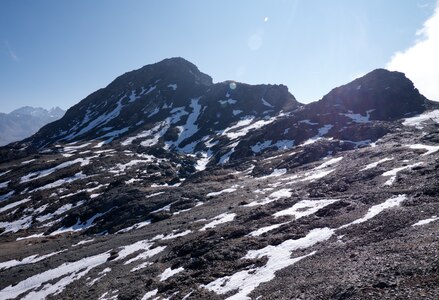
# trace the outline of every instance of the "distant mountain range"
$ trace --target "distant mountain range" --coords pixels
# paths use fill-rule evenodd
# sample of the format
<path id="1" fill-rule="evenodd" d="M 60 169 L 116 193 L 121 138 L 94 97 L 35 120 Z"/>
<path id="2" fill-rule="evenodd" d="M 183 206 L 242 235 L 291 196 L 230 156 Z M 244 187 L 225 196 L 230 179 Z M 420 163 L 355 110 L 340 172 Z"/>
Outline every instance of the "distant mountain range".
<path id="1" fill-rule="evenodd" d="M 403 73 L 378 69 L 333 90 L 318 101 L 307 104 L 299 103 L 284 85 L 252 85 L 231 81 L 216 83 L 193 64 L 181 58 L 171 58 L 124 74 L 69 109 L 62 118 L 44 126 L 32 136 L 0 148 L 0 299 L 182 299 L 186 300 L 253 299 L 353 299 L 439 299 L 439 104 L 424 97 Z"/>
<path id="2" fill-rule="evenodd" d="M 3 113 L 0 113 L 0 146 L 6 145 L 12 142 L 18 141 L 28 137 L 35 133 L 43 126 L 60 118 L 64 115 L 65 111 L 58 107 L 53 108 L 48 110 L 43 108 L 26 106 L 17 109 L 7 114 Z"/>

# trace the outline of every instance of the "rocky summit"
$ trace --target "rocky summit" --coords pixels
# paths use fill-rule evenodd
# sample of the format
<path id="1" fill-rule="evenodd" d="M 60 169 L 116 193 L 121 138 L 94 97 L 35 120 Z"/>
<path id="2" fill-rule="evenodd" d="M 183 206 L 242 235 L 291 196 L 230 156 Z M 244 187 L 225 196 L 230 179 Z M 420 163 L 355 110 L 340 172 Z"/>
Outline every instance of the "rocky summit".
<path id="1" fill-rule="evenodd" d="M 181 58 L 171 58 L 124 74 L 69 109 L 62 118 L 45 126 L 33 136 L 0 149 L 0 299 L 355 299 L 439 299 L 439 104 L 425 98 L 402 73 L 379 69 L 333 90 L 320 100 L 309 104 L 300 104 L 284 85 L 250 85 L 233 81 L 217 83 L 191 63 Z"/>

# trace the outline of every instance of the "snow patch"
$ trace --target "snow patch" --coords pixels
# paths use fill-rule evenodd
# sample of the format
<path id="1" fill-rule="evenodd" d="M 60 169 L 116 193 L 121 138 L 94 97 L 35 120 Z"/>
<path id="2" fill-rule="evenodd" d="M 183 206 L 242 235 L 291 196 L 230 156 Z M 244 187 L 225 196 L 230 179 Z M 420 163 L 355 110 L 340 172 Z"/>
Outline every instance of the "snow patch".
<path id="1" fill-rule="evenodd" d="M 174 232 L 170 234 L 166 235 L 162 234 L 160 234 L 151 239 L 151 241 L 162 240 L 169 240 L 184 236 L 185 236 L 191 233 L 193 231 L 189 230 L 185 230 L 185 231 L 178 233 L 174 233 Z"/>
<path id="2" fill-rule="evenodd" d="M 64 178 L 51 183 L 45 185 L 36 189 L 35 189 L 30 192 L 33 192 L 41 190 L 49 189 L 61 186 L 72 182 L 78 180 L 84 179 L 88 177 L 90 176 L 88 176 L 83 174 L 82 170 L 81 172 L 79 172 L 70 177 Z"/>
<path id="3" fill-rule="evenodd" d="M 413 226 L 420 226 L 428 224 L 435 221 L 439 220 L 439 217 L 435 216 L 431 216 L 433 217 L 427 219 L 421 220 L 412 225 Z"/>
<path id="4" fill-rule="evenodd" d="M 257 200 L 245 205 L 246 207 L 250 207 L 262 205 L 266 205 L 267 204 L 284 198 L 288 198 L 291 197 L 292 194 L 291 189 L 281 189 L 272 193 L 267 197 L 261 200 Z"/>
<path id="5" fill-rule="evenodd" d="M 318 134 L 302 143 L 301 146 L 303 146 L 317 142 L 319 140 L 328 133 L 329 133 L 330 129 L 334 128 L 333 127 L 333 125 L 329 124 L 327 124 L 322 127 L 318 129 Z"/>
<path id="6" fill-rule="evenodd" d="M 311 230 L 305 237 L 294 240 L 288 240 L 276 246 L 270 246 L 257 250 L 252 250 L 248 252 L 244 259 L 255 259 L 265 257 L 269 259 L 263 267 L 254 267 L 247 270 L 240 271 L 230 276 L 221 277 L 206 285 L 201 286 L 220 295 L 233 291 L 238 292 L 226 299 L 235 300 L 250 299 L 249 294 L 261 284 L 273 280 L 277 271 L 293 265 L 299 261 L 315 254 L 314 252 L 300 256 L 292 257 L 292 252 L 296 250 L 309 248 L 318 243 L 328 240 L 334 233 L 334 229 L 324 228 L 320 228 Z"/>
<path id="7" fill-rule="evenodd" d="M 229 99 L 225 100 L 219 100 L 219 103 L 222 105 L 230 104 L 230 105 L 238 103 L 237 102 L 237 100 L 232 99 Z"/>
<path id="8" fill-rule="evenodd" d="M 23 260 L 18 260 L 14 259 L 9 261 L 3 262 L 0 263 L 0 270 L 3 270 L 15 267 L 20 265 L 31 264 L 41 261 L 45 259 L 63 252 L 68 251 L 66 250 L 62 250 L 60 251 L 59 251 L 40 256 L 37 254 L 21 259 Z"/>
<path id="9" fill-rule="evenodd" d="M 5 175 L 10 172 L 12 171 L 10 170 L 8 170 L 0 173 L 0 177 Z"/>
<path id="10" fill-rule="evenodd" d="M 79 163 L 81 167 L 88 165 L 90 162 L 91 158 L 95 158 L 96 157 L 91 157 L 89 158 L 79 158 L 72 161 L 68 161 L 60 164 L 52 168 L 42 170 L 30 173 L 28 175 L 21 177 L 20 182 L 21 183 L 23 183 L 42 178 L 47 176 L 61 169 L 66 168 L 75 164 Z"/>
<path id="11" fill-rule="evenodd" d="M 427 151 L 420 156 L 424 156 L 432 154 L 438 151 L 439 151 L 439 146 L 435 146 L 420 144 L 415 144 L 407 146 L 411 149 L 423 149 Z"/>
<path id="12" fill-rule="evenodd" d="M 216 192 L 212 192 L 207 194 L 206 197 L 214 197 L 220 195 L 224 193 L 231 193 L 236 191 L 238 186 L 233 186 L 230 188 L 224 189 L 220 191 Z"/>
<path id="13" fill-rule="evenodd" d="M 276 147 L 278 151 L 279 150 L 284 150 L 293 148 L 294 146 L 295 141 L 293 140 L 280 140 L 273 144 L 271 140 L 267 140 L 262 143 L 259 142 L 255 145 L 251 146 L 251 148 L 254 153 L 259 153 L 267 148 Z"/>
<path id="14" fill-rule="evenodd" d="M 86 240 L 84 240 L 72 245 L 72 247 L 74 247 L 86 244 L 94 241 L 95 240 L 93 237 L 92 239 Z"/>
<path id="15" fill-rule="evenodd" d="M 374 217 L 383 211 L 387 209 L 399 206 L 403 201 L 407 199 L 406 195 L 404 194 L 400 194 L 402 195 L 395 196 L 386 200 L 386 201 L 380 204 L 372 206 L 365 215 L 365 216 L 350 223 L 342 226 L 339 229 L 348 227 L 355 224 L 359 224 L 365 222 L 370 219 Z"/>
<path id="16" fill-rule="evenodd" d="M 375 145 L 372 145 L 372 141 L 371 139 L 367 139 L 367 140 L 356 141 L 348 140 L 340 140 L 340 142 L 354 144 L 354 148 L 364 147 L 367 146 L 371 145 L 372 147 Z"/>
<path id="17" fill-rule="evenodd" d="M 171 206 L 177 202 L 179 201 L 175 201 L 173 202 L 168 204 L 160 208 L 150 212 L 153 213 L 157 213 L 163 211 L 170 211 Z"/>
<path id="18" fill-rule="evenodd" d="M 98 266 L 105 263 L 110 256 L 108 252 L 84 258 L 78 261 L 65 263 L 53 269 L 32 276 L 14 285 L 10 285 L 0 291 L 0 299 L 10 299 L 15 298 L 29 291 L 31 292 L 21 299 L 27 299 L 31 300 L 36 299 L 43 299 L 51 295 L 56 295 L 62 292 L 66 286 L 86 275 L 89 271 Z"/>
<path id="19" fill-rule="evenodd" d="M 274 108 L 274 106 L 269 103 L 263 98 L 261 100 L 264 106 L 271 107 L 269 108 Z"/>
<path id="20" fill-rule="evenodd" d="M 339 114 L 350 118 L 353 122 L 358 123 L 370 123 L 370 113 L 374 111 L 376 109 L 371 109 L 373 110 L 369 110 L 366 112 L 366 116 L 361 115 L 361 114 L 347 113 Z"/>
<path id="21" fill-rule="evenodd" d="M 141 163 L 148 163 L 153 161 L 155 157 L 154 156 L 150 156 L 145 160 L 132 160 L 127 163 L 123 164 L 118 163 L 116 166 L 108 170 L 108 172 L 115 174 L 119 174 L 123 172 L 125 172 L 125 170 L 131 167 Z"/>
<path id="22" fill-rule="evenodd" d="M 176 269 L 167 268 L 163 273 L 159 275 L 160 279 L 160 281 L 164 281 L 173 276 L 185 270 L 184 269 L 183 267 L 182 267 L 180 267 Z"/>
<path id="23" fill-rule="evenodd" d="M 339 200 L 340 199 L 323 199 L 321 200 L 304 200 L 300 201 L 294 205 L 290 208 L 280 211 L 274 214 L 274 217 L 278 217 L 282 216 L 291 215 L 295 217 L 295 221 L 301 218 L 315 213 L 319 210 Z M 284 222 L 279 224 L 275 224 L 267 226 L 265 226 L 254 231 L 249 234 L 251 236 L 259 236 L 265 233 L 280 227 L 293 221 Z"/>
<path id="24" fill-rule="evenodd" d="M 384 183 L 384 185 L 389 186 L 390 186 L 394 183 L 396 179 L 397 173 L 404 170 L 411 169 L 417 166 L 419 166 L 423 164 L 424 163 L 420 162 L 417 163 L 401 167 L 396 168 L 386 172 L 381 175 L 386 177 L 389 176 L 391 177 Z"/>
<path id="25" fill-rule="evenodd" d="M 0 208 L 0 213 L 1 213 L 8 210 L 13 208 L 22 204 L 30 201 L 32 199 L 29 197 L 22 200 L 11 203 L 5 206 Z"/>
<path id="26" fill-rule="evenodd" d="M 0 235 L 6 234 L 6 233 L 10 232 L 14 232 L 14 233 L 21 230 L 27 229 L 31 226 L 32 222 L 32 216 L 23 216 L 22 218 L 15 220 L 11 222 L 0 222 L 0 228 L 4 228 L 4 230 Z"/>
<path id="27" fill-rule="evenodd" d="M 29 160 L 21 162 L 22 165 L 30 164 L 32 162 L 36 160 L 37 159 L 33 159 Z"/>
<path id="28" fill-rule="evenodd" d="M 157 144 L 160 137 L 167 131 L 169 127 L 168 125 L 163 123 L 164 122 L 161 122 L 149 130 L 143 131 L 135 136 L 130 137 L 125 140 L 120 144 L 123 146 L 127 146 L 131 144 L 134 140 L 143 138 L 148 137 L 152 137 L 142 142 L 146 146 L 151 146 Z"/>
<path id="29" fill-rule="evenodd" d="M 233 221 L 236 216 L 236 214 L 234 213 L 223 213 L 209 220 L 211 221 L 211 222 L 203 226 L 200 230 L 200 231 L 204 231 L 211 228 L 214 228 L 219 225 L 225 223 Z"/>
<path id="30" fill-rule="evenodd" d="M 281 168 L 283 169 L 274 169 L 273 172 L 268 175 L 257 178 L 259 180 L 261 180 L 273 177 L 277 177 L 285 175 L 287 173 L 287 169 L 285 168 Z"/>
<path id="31" fill-rule="evenodd" d="M 138 260 L 144 260 L 153 256 L 163 251 L 167 247 L 163 246 L 156 247 L 152 249 L 153 243 L 148 240 L 141 240 L 129 245 L 119 247 L 119 251 L 118 256 L 114 261 L 120 261 L 135 253 L 140 252 L 137 256 L 125 262 L 124 265 L 126 265 Z"/>
<path id="32" fill-rule="evenodd" d="M 249 235 L 252 236 L 259 236 L 267 232 L 271 231 L 280 227 L 283 225 L 290 223 L 288 222 L 283 222 L 285 223 L 275 224 L 271 225 L 262 227 L 256 230 L 251 232 Z"/>
<path id="33" fill-rule="evenodd" d="M 116 232 L 117 234 L 121 233 L 130 232 L 128 231 L 139 229 L 151 224 L 151 220 L 145 220 L 147 221 L 139 222 L 133 225 L 126 228 L 120 230 Z"/>
<path id="34" fill-rule="evenodd" d="M 334 167 L 338 163 L 344 158 L 342 157 L 335 158 L 329 159 L 324 162 L 320 165 L 310 170 L 303 173 L 299 173 L 288 177 L 281 178 L 280 181 L 287 181 L 284 185 L 291 185 L 297 182 L 309 181 L 313 181 L 324 177 L 330 174 L 336 170 Z M 275 184 L 277 186 L 283 183 L 280 182 Z"/>
<path id="35" fill-rule="evenodd" d="M 130 127 L 127 127 L 120 129 L 109 132 L 97 138 L 97 140 L 107 139 L 103 142 L 103 144 L 101 145 L 108 144 L 116 138 L 129 131 Z"/>
<path id="36" fill-rule="evenodd" d="M 143 138 L 148 137 L 148 139 L 141 141 L 141 145 L 146 147 L 150 147 L 157 144 L 160 138 L 165 134 L 172 124 L 176 123 L 180 120 L 182 116 L 188 114 L 184 109 L 184 107 L 180 107 L 170 110 L 172 115 L 165 120 L 156 124 L 155 126 L 150 129 L 143 131 L 135 136 L 130 137 L 125 140 L 120 144 L 123 146 L 131 145 L 134 140 Z"/>
<path id="37" fill-rule="evenodd" d="M 80 136 L 84 134 L 97 127 L 99 127 L 103 126 L 112 120 L 118 117 L 123 107 L 122 103 L 121 103 L 125 96 L 124 96 L 116 103 L 116 107 L 114 108 L 110 111 L 101 115 L 96 117 L 78 132 L 73 132 L 69 135 L 63 138 L 63 140 L 70 140 L 78 136 Z M 86 123 L 92 118 L 89 114 L 91 112 L 87 111 L 87 115 L 85 117 L 82 125 Z M 76 130 L 77 129 L 73 128 L 72 131 Z"/>
<path id="38" fill-rule="evenodd" d="M 205 152 L 201 152 L 196 156 L 200 156 L 197 161 L 195 165 L 195 169 L 198 171 L 202 171 L 205 170 L 212 157 L 212 152 L 210 149 L 207 153 Z"/>
<path id="39" fill-rule="evenodd" d="M 139 96 L 136 96 L 136 91 L 134 90 L 132 90 L 130 95 L 129 97 L 129 101 L 130 103 L 135 101 L 136 99 L 140 98 L 140 94 Z"/>
<path id="40" fill-rule="evenodd" d="M 82 201 L 80 201 L 75 204 L 69 203 L 68 203 L 58 208 L 55 212 L 40 216 L 35 219 L 39 222 L 44 222 L 51 219 L 56 216 L 61 215 L 65 213 L 73 208 L 75 208 L 83 204 L 84 202 Z"/>
<path id="41" fill-rule="evenodd" d="M 3 201 L 8 199 L 15 194 L 15 191 L 11 191 L 5 194 L 1 195 L 0 196 L 0 201 Z"/>
<path id="42" fill-rule="evenodd" d="M 177 141 L 167 142 L 169 149 L 172 146 L 176 146 L 182 151 L 186 153 L 193 153 L 195 144 L 189 144 L 182 148 L 181 149 L 180 145 L 183 141 L 193 136 L 199 130 L 197 125 L 195 124 L 200 114 L 201 110 L 201 106 L 199 103 L 200 98 L 196 98 L 191 100 L 190 107 L 194 110 L 189 115 L 187 119 L 186 124 L 178 127 L 180 131 Z"/>
<path id="43" fill-rule="evenodd" d="M 302 124 L 314 125 L 318 125 L 319 123 L 312 122 L 308 119 L 304 120 L 302 120 L 297 123 L 301 124 L 304 123 Z"/>
<path id="44" fill-rule="evenodd" d="M 111 272 L 111 268 L 106 268 L 100 272 L 99 272 L 98 276 L 99 274 L 100 276 L 87 283 L 88 286 L 93 286 L 94 284 L 105 276 L 106 276 L 107 273 Z M 104 293 L 103 297 L 105 295 Z M 101 297 L 100 300 L 102 297 L 101 295 Z M 117 299 L 116 297 L 115 299 Z"/>
<path id="45" fill-rule="evenodd" d="M 302 200 L 295 204 L 290 208 L 280 211 L 274 214 L 275 217 L 286 216 L 290 216 L 288 215 L 294 216 L 296 220 L 301 218 L 315 213 L 319 210 L 335 202 L 339 201 L 339 199 L 324 199 L 320 200 Z"/>
<path id="46" fill-rule="evenodd" d="M 74 153 L 81 149 L 86 147 L 90 145 L 92 143 L 85 143 L 80 145 L 76 145 L 77 142 L 74 142 L 67 145 L 70 145 L 63 148 L 62 149 L 63 152 L 72 153 Z"/>
<path id="47" fill-rule="evenodd" d="M 35 234 L 28 236 L 23 237 L 19 237 L 15 240 L 17 241 L 29 239 L 36 238 L 40 238 L 44 236 L 44 231 L 43 233 Z"/>
<path id="48" fill-rule="evenodd" d="M 145 89 L 144 91 L 142 87 L 142 93 L 141 91 L 140 95 L 146 95 L 150 93 L 155 90 L 157 86 L 155 85 L 153 86 L 151 86 L 145 93 Z"/>
<path id="49" fill-rule="evenodd" d="M 145 197 L 145 198 L 149 198 L 159 195 L 166 193 L 164 192 L 155 192 L 157 193 L 150 194 L 146 196 Z"/>
<path id="50" fill-rule="evenodd" d="M 434 111 L 427 112 L 414 117 L 408 118 L 405 119 L 402 124 L 406 126 L 413 126 L 419 129 L 421 129 L 424 127 L 423 123 L 427 121 L 432 121 L 436 123 L 439 123 L 439 110 L 432 110 Z"/>
<path id="51" fill-rule="evenodd" d="M 170 84 L 166 87 L 168 87 L 174 90 L 174 92 L 177 88 L 178 87 L 177 84 L 173 83 L 175 84 Z"/>
<path id="52" fill-rule="evenodd" d="M 324 169 L 330 167 L 331 167 L 336 164 L 340 162 L 343 158 L 344 157 L 336 157 L 338 158 L 333 158 L 326 161 L 314 169 L 315 170 L 319 170 Z"/>
<path id="53" fill-rule="evenodd" d="M 235 152 L 235 148 L 238 144 L 240 142 L 236 142 L 228 146 L 231 149 L 228 152 L 221 156 L 218 162 L 220 164 L 224 164 L 228 162 L 229 162 L 231 155 Z"/>
<path id="54" fill-rule="evenodd" d="M 261 120 L 254 122 L 253 123 L 254 117 L 255 116 L 245 116 L 233 126 L 227 128 L 221 132 L 220 131 L 221 134 L 226 136 L 230 139 L 232 140 L 246 135 L 251 131 L 258 129 L 266 125 L 271 123 L 277 119 L 275 118 L 271 118 L 267 120 Z"/>
<path id="55" fill-rule="evenodd" d="M 158 293 L 158 289 L 157 289 L 150 291 L 146 293 L 145 294 L 142 298 L 141 300 L 146 300 L 150 299 Z"/>
<path id="56" fill-rule="evenodd" d="M 93 216 L 83 223 L 82 224 L 80 220 L 78 217 L 77 223 L 74 225 L 70 227 L 63 227 L 51 233 L 50 236 L 61 234 L 68 232 L 75 232 L 87 229 L 95 225 L 92 223 L 98 218 L 102 216 L 108 212 L 109 211 L 102 213 L 97 213 Z"/>
<path id="57" fill-rule="evenodd" d="M 393 160 L 393 157 L 389 158 L 385 158 L 373 163 L 371 163 L 367 165 L 359 171 L 363 171 L 377 167 L 378 165 L 387 161 L 389 161 Z"/>

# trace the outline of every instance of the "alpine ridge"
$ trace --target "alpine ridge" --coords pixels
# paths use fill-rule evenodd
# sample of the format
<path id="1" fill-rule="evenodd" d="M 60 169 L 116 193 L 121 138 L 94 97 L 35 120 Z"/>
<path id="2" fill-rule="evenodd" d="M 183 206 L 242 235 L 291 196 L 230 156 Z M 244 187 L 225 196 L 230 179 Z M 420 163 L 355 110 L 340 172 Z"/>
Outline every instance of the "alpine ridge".
<path id="1" fill-rule="evenodd" d="M 402 73 L 378 69 L 332 90 L 320 100 L 309 104 L 299 103 L 284 85 L 253 85 L 232 81 L 214 83 L 211 77 L 183 58 L 170 58 L 124 74 L 69 109 L 62 118 L 43 127 L 33 136 L 0 149 L 0 295 L 2 299 L 300 299 L 437 299 L 439 295 L 438 273 L 439 185 L 439 104 L 425 98 Z"/>
<path id="2" fill-rule="evenodd" d="M 31 136 L 39 130 L 43 126 L 60 118 L 64 115 L 65 111 L 58 107 L 53 108 L 49 110 L 26 106 L 28 107 L 22 107 L 7 114 L 3 113 L 0 113 L 0 146 L 6 145 L 12 142 L 18 141 Z"/>

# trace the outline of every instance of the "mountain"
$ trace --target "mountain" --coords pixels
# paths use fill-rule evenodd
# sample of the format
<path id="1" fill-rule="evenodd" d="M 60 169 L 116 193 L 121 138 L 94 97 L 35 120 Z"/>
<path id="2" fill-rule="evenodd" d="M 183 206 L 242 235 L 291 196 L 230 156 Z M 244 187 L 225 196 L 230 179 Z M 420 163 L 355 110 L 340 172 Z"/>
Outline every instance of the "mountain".
<path id="1" fill-rule="evenodd" d="M 122 136 L 133 136 L 132 141 L 147 137 L 157 138 L 171 149 L 177 149 L 187 152 L 207 150 L 203 142 L 236 122 L 254 123 L 258 120 L 266 120 L 284 110 L 295 108 L 300 105 L 284 86 L 266 85 L 250 85 L 232 82 L 214 84 L 209 76 L 200 72 L 193 64 L 180 58 L 173 58 L 124 74 L 102 89 L 92 94 L 67 111 L 63 119 L 46 126 L 25 142 L 32 147 L 40 148 L 58 142 L 73 142 L 85 139 L 103 140 L 106 144 Z M 133 138 L 138 133 L 139 139 Z"/>
<path id="2" fill-rule="evenodd" d="M 214 83 L 193 64 L 181 58 L 171 58 L 125 74 L 70 108 L 62 118 L 45 126 L 33 136 L 0 149 L 0 298 L 109 299 L 437 299 L 439 295 L 438 275 L 439 183 L 439 105 L 425 98 L 402 73 L 377 70 L 331 91 L 319 101 L 302 105 L 283 85 L 250 85 L 233 81 Z"/>
<path id="3" fill-rule="evenodd" d="M 27 106 L 20 108 L 13 111 L 8 114 L 0 113 L 0 146 L 8 144 L 12 142 L 21 140 L 30 136 L 37 132 L 41 127 L 60 118 L 64 115 L 65 111 L 58 107 L 53 108 L 49 110 Z"/>

